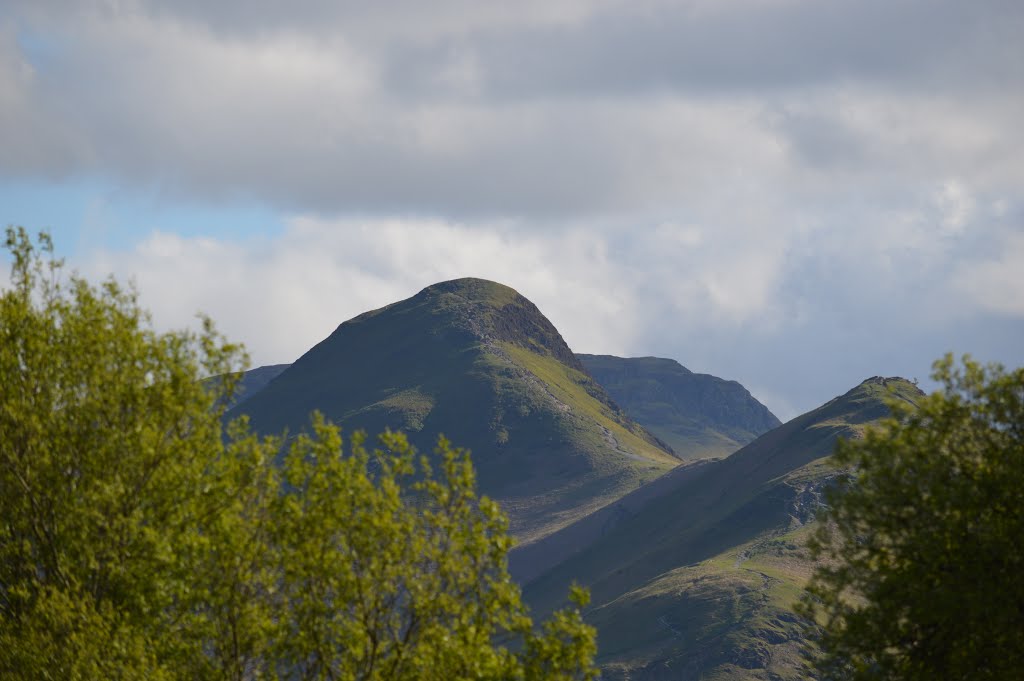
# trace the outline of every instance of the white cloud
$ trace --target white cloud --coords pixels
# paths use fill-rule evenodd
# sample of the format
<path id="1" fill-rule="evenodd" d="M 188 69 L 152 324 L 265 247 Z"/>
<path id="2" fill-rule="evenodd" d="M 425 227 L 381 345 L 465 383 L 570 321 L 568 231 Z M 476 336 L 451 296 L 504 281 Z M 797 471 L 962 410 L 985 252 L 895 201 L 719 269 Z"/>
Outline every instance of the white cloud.
<path id="1" fill-rule="evenodd" d="M 94 277 L 110 271 L 136 280 L 145 303 L 163 327 L 189 325 L 199 310 L 212 315 L 231 339 L 245 341 L 257 364 L 292 361 L 348 318 L 406 297 L 435 282 L 465 276 L 483 277 L 511 285 L 539 305 L 576 351 L 671 356 L 692 368 L 753 384 L 784 417 L 813 406 L 871 375 L 882 373 L 925 375 L 927 363 L 946 349 L 971 350 L 978 342 L 965 319 L 988 307 L 1019 319 L 1024 242 L 1013 236 L 998 260 L 980 263 L 956 281 L 971 281 L 966 294 L 942 279 L 971 237 L 970 227 L 951 237 L 954 245 L 924 254 L 900 250 L 896 242 L 875 243 L 871 239 L 894 229 L 886 224 L 863 234 L 864 241 L 838 240 L 827 230 L 773 224 L 774 229 L 751 229 L 738 220 L 713 226 L 651 222 L 651 228 L 626 223 L 525 230 L 514 221 L 469 224 L 429 219 L 332 219 L 298 215 L 279 236 L 251 241 L 232 241 L 155 232 L 128 251 L 99 251 L 75 264 Z M 920 341 L 943 343 L 934 349 Z"/>
<path id="2" fill-rule="evenodd" d="M 607 284 L 608 263 L 599 244 L 593 244 L 584 233 L 522 237 L 499 224 L 488 230 L 429 220 L 330 221 L 304 217 L 293 219 L 283 236 L 259 244 L 223 242 L 204 238 L 187 239 L 171 234 L 154 233 L 131 252 L 96 252 L 83 267 L 95 275 L 111 270 L 134 279 L 162 326 L 186 326 L 198 310 L 212 315 L 231 338 L 244 341 L 258 364 L 291 361 L 331 332 L 337 324 L 360 313 L 402 299 L 435 282 L 463 276 L 479 276 L 508 283 L 541 305 L 569 338 L 601 337 L 616 351 L 627 347 L 635 328 L 622 299 Z"/>
<path id="3" fill-rule="evenodd" d="M 963 183 L 956 180 L 952 180 L 943 184 L 941 191 L 938 197 L 937 202 L 943 214 L 942 225 L 947 232 L 957 233 L 963 230 L 972 216 L 974 209 L 975 201 Z"/>
<path id="4" fill-rule="evenodd" d="M 0 11 L 0 174 L 21 181 L 105 178 L 129 196 L 140 187 L 169 201 L 257 203 L 288 224 L 281 235 L 256 239 L 227 238 L 212 225 L 205 238 L 186 238 L 170 230 L 81 257 L 80 268 L 134 275 L 161 325 L 187 324 L 198 309 L 209 312 L 262 363 L 292 360 L 346 318 L 411 294 L 434 281 L 473 274 L 509 283 L 538 303 L 579 351 L 672 355 L 690 367 L 754 383 L 793 409 L 814 405 L 871 374 L 902 371 L 909 358 L 952 350 L 1003 352 L 1021 322 L 1019 215 L 1024 197 L 1024 94 L 1018 86 L 1024 73 L 1024 10 L 1011 2 L 743 0 L 716 2 L 530 0 L 520 3 L 316 0 L 296 6 L 272 2 L 15 2 Z M 97 206 L 88 233 L 102 233 L 105 208 Z"/>
<path id="5" fill-rule="evenodd" d="M 990 311 L 999 315 L 1017 319 L 1024 318 L 1024 229 L 1019 228 L 1017 232 L 1006 234 L 997 252 L 985 259 L 971 260 L 959 264 L 953 278 L 954 286 L 971 297 L 977 307 Z"/>
<path id="6" fill-rule="evenodd" d="M 164 326 L 188 325 L 199 310 L 212 315 L 232 338 L 246 342 L 258 363 L 289 362 L 331 332 L 337 324 L 360 313 L 409 296 L 435 281 L 474 275 L 509 284 L 538 304 L 577 350 L 629 354 L 650 352 L 644 337 L 655 320 L 671 314 L 684 325 L 712 324 L 730 328 L 768 323 L 764 310 L 777 291 L 780 259 L 752 242 L 748 249 L 705 248 L 692 227 L 673 230 L 664 225 L 652 234 L 626 228 L 522 230 L 512 222 L 470 225 L 425 219 L 332 220 L 308 216 L 294 218 L 280 237 L 253 242 L 233 242 L 155 232 L 130 251 L 97 251 L 77 265 L 95 278 L 109 271 L 134 279 L 157 320 Z"/>

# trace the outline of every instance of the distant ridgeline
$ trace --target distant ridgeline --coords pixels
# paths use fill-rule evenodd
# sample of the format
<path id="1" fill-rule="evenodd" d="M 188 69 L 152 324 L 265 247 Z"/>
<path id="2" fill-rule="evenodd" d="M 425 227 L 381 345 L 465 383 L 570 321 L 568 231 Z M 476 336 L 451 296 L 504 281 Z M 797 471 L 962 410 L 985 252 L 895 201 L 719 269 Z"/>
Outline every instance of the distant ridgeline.
<path id="1" fill-rule="evenodd" d="M 781 425 L 779 420 L 736 381 L 729 381 L 710 375 L 693 373 L 674 360 L 653 357 L 633 358 L 581 354 L 577 356 L 589 372 L 630 416 L 669 445 L 683 459 L 728 455 L 768 431 Z"/>
<path id="2" fill-rule="evenodd" d="M 784 425 L 738 383 L 691 372 L 671 359 L 575 355 L 538 307 L 509 287 L 479 279 L 459 279 L 429 286 L 413 297 L 350 319 L 292 364 L 263 367 L 245 373 L 228 418 L 247 413 L 258 433 L 299 432 L 309 428 L 309 413 L 317 409 L 348 431 L 404 430 L 422 451 L 431 451 L 439 433 L 472 450 L 481 491 L 500 502 L 520 543 L 510 557 L 510 566 L 537 612 L 549 612 L 560 604 L 568 584 L 575 580 L 590 588 L 594 599 L 586 617 L 598 627 L 604 678 L 640 680 L 702 678 L 769 679 L 806 678 L 809 672 L 799 653 L 803 628 L 791 609 L 811 568 L 803 550 L 823 488 L 838 474 L 828 459 L 839 437 L 858 437 L 865 427 L 888 413 L 884 400 L 893 396 L 914 402 L 921 393 L 906 380 L 873 378 L 817 409 Z"/>

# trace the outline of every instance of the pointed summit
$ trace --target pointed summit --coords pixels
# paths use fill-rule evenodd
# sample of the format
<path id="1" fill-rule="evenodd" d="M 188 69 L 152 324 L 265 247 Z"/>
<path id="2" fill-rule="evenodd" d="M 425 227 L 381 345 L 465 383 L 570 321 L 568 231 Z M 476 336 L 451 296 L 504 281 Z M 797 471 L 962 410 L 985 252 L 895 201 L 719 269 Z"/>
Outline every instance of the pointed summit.
<path id="1" fill-rule="evenodd" d="M 422 297 L 432 302 L 437 310 L 451 312 L 450 322 L 469 331 L 482 341 L 507 342 L 523 348 L 548 354 L 572 369 L 584 371 L 583 367 L 554 326 L 541 312 L 536 305 L 513 289 L 497 282 L 475 278 L 463 278 L 438 283 L 425 288 L 411 300 Z"/>
<path id="2" fill-rule="evenodd" d="M 422 451 L 431 451 L 439 433 L 472 450 L 481 490 L 503 504 L 521 541 L 542 536 L 679 464 L 665 445 L 625 415 L 583 368 L 554 326 L 533 303 L 509 287 L 487 280 L 467 278 L 433 284 L 407 299 L 358 316 L 341 324 L 334 332 L 231 413 L 248 413 L 255 429 L 267 433 L 300 431 L 308 427 L 310 411 L 318 410 L 350 432 L 359 428 L 372 435 L 387 428 L 404 430 Z"/>

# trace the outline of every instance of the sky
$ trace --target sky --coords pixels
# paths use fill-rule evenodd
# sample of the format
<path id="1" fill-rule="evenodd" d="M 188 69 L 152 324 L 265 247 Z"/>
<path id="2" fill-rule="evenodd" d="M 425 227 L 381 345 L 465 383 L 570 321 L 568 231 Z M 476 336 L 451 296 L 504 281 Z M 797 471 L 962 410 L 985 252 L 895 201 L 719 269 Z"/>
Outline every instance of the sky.
<path id="1" fill-rule="evenodd" d="M 1016 0 L 446 0 L 310 1 L 4 0 L 0 19 L 0 222 L 53 233 L 58 251 L 82 275 L 134 281 L 159 328 L 194 326 L 200 310 L 249 349 L 254 365 L 291 362 L 353 315 L 408 297 L 437 281 L 472 275 L 506 283 L 535 302 L 577 352 L 672 357 L 690 369 L 739 381 L 785 421 L 876 375 L 915 377 L 927 388 L 931 362 L 948 351 L 1016 367 L 1024 364 L 1024 21 L 1024 4 Z"/>

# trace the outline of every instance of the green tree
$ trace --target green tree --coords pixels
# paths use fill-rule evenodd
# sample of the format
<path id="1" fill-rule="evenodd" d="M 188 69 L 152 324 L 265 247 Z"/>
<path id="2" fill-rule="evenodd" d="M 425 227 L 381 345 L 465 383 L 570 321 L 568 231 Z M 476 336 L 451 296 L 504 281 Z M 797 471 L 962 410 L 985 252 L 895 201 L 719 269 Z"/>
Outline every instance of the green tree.
<path id="1" fill-rule="evenodd" d="M 803 610 L 822 624 L 818 668 L 826 679 L 1018 679 L 1024 669 L 1024 369 L 1008 372 L 998 365 L 983 367 L 965 356 L 961 369 L 949 355 L 935 364 L 933 378 L 944 386 L 915 405 L 892 402 L 893 417 L 861 439 L 840 444 L 836 456 L 839 463 L 853 468 L 847 482 L 831 492 L 823 526 L 812 549 L 820 563 L 803 601 Z"/>
<path id="2" fill-rule="evenodd" d="M 595 634 L 579 617 L 586 595 L 574 591 L 574 604 L 535 629 L 506 570 L 507 522 L 494 503 L 477 495 L 470 456 L 442 439 L 433 457 L 419 456 L 401 434 L 385 433 L 373 452 L 356 433 L 345 452 L 339 430 L 315 416 L 311 436 L 256 438 L 243 420 L 222 429 L 222 416 L 246 357 L 239 347 L 225 342 L 206 318 L 199 332 L 156 333 L 133 293 L 109 279 L 97 288 L 76 275 L 65 276 L 45 234 L 35 246 L 23 229 L 7 228 L 6 247 L 13 257 L 11 286 L 0 295 L 0 677 L 16 679 L 592 679 Z"/>

